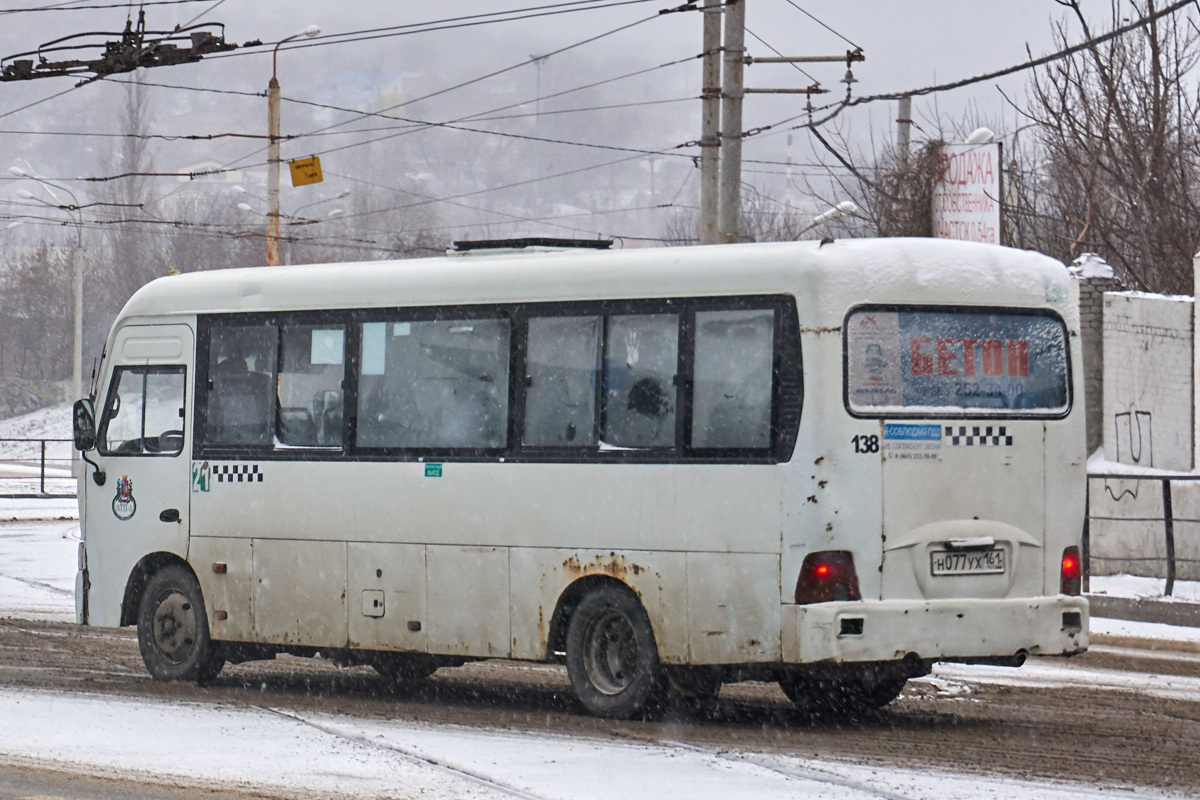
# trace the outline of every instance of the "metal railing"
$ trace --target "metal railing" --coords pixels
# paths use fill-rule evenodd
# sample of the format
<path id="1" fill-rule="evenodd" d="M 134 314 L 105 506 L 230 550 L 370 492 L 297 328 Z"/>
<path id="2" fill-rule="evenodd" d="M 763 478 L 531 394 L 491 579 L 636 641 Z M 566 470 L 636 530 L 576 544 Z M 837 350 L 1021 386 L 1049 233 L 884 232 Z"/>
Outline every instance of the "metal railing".
<path id="1" fill-rule="evenodd" d="M 43 438 L 20 439 L 16 438 L 0 438 L 0 499 L 35 499 L 59 497 L 75 497 L 77 488 L 72 472 L 73 447 L 71 439 Z"/>
<path id="2" fill-rule="evenodd" d="M 1176 555 L 1175 523 L 1200 523 L 1200 519 L 1176 518 L 1173 507 L 1172 482 L 1200 482 L 1200 475 L 1143 475 L 1119 473 L 1089 473 L 1087 485 L 1087 511 L 1084 524 L 1083 539 L 1084 590 L 1088 589 L 1092 561 L 1137 562 L 1164 562 L 1165 582 L 1164 596 L 1172 596 L 1179 563 L 1194 564 L 1200 563 L 1200 559 L 1181 558 Z M 1156 482 L 1161 484 L 1162 516 L 1151 517 L 1131 516 L 1105 516 L 1092 514 L 1092 481 L 1097 479 L 1144 482 Z M 1095 521 L 1134 523 L 1161 522 L 1164 545 L 1164 556 L 1095 556 L 1091 551 L 1091 522 Z M 1113 496 L 1118 503 L 1127 492 L 1137 499 L 1137 493 L 1124 490 L 1120 496 Z"/>

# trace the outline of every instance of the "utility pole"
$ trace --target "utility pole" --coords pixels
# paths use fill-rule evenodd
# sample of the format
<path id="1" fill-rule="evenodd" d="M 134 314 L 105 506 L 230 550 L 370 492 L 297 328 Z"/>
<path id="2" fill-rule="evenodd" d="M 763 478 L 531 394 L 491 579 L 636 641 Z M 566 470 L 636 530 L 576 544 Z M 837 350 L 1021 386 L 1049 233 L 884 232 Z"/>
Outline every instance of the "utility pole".
<path id="1" fill-rule="evenodd" d="M 279 179 L 280 95 L 280 86 L 273 69 L 268 89 L 268 209 L 266 239 L 266 266 L 279 266 L 280 209 L 279 200 Z"/>
<path id="2" fill-rule="evenodd" d="M 749 64 L 762 63 L 784 64 L 834 62 L 846 62 L 847 95 L 855 80 L 850 68 L 853 62 L 866 60 L 860 48 L 846 52 L 844 56 L 769 57 L 751 58 L 746 56 L 744 45 L 746 0 L 706 0 L 703 7 L 704 21 L 702 112 L 702 132 L 700 142 L 701 193 L 698 238 L 700 244 L 735 243 L 741 240 L 739 227 L 742 148 L 742 112 L 744 95 L 751 93 L 812 95 L 828 93 L 817 84 L 804 88 L 761 89 L 744 87 L 744 67 Z M 791 182 L 791 139 L 789 135 L 788 170 L 789 189 Z M 721 17 L 724 14 L 722 47 Z"/>
<path id="3" fill-rule="evenodd" d="M 912 99 L 910 95 L 899 99 L 898 103 L 897 126 L 897 150 L 902 161 L 907 161 L 909 154 L 911 136 L 912 114 Z"/>
<path id="4" fill-rule="evenodd" d="M 701 195 L 698 240 L 700 244 L 715 244 L 719 241 L 717 224 L 719 181 L 721 79 L 721 18 L 722 0 L 705 0 L 703 11 L 703 45 L 702 130 L 700 144 Z"/>
<path id="5" fill-rule="evenodd" d="M 532 185 L 533 193 L 533 199 L 532 212 L 535 217 L 541 214 L 540 186 L 542 168 L 541 163 L 541 156 L 542 142 L 536 141 L 533 148 L 534 158 L 534 172 Z M 536 69 L 535 137 L 540 141 L 541 135 L 541 90 L 542 69 L 549 55 L 538 56 L 530 54 Z"/>
<path id="6" fill-rule="evenodd" d="M 280 40 L 273 49 L 272 62 L 272 74 L 268 88 L 268 206 L 266 238 L 266 266 L 279 266 L 280 213 L 279 188 L 280 94 L 280 85 L 277 78 L 277 59 L 280 46 L 301 36 L 311 38 L 320 34 L 320 28 L 316 25 L 310 25 L 306 29 Z"/>
<path id="7" fill-rule="evenodd" d="M 742 143 L 742 109 L 744 93 L 744 62 L 745 0 L 728 0 L 725 10 L 724 30 L 720 154 L 720 186 L 718 208 L 718 241 L 722 243 L 735 243 L 740 240 L 739 225 Z"/>

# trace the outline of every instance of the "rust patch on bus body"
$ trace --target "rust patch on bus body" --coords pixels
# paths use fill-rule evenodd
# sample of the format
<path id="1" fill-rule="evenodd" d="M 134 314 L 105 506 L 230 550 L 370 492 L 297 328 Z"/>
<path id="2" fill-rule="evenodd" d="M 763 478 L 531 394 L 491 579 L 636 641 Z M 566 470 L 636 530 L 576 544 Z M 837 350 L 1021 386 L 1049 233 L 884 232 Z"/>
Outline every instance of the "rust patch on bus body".
<path id="1" fill-rule="evenodd" d="M 605 575 L 616 579 L 629 586 L 638 596 L 642 594 L 637 587 L 629 584 L 629 575 L 636 577 L 649 570 L 646 567 L 631 561 L 625 556 L 611 551 L 606 559 L 602 554 L 595 556 L 590 562 L 582 562 L 578 556 L 573 555 L 562 562 L 563 569 L 571 581 L 590 575 Z"/>
<path id="2" fill-rule="evenodd" d="M 622 580 L 631 572 L 635 575 L 641 574 L 646 569 L 635 563 L 630 563 L 625 556 L 610 552 L 607 561 L 602 555 L 598 555 L 589 562 L 583 564 L 578 556 L 573 555 L 563 562 L 564 571 L 575 578 L 597 574 L 603 574 Z"/>

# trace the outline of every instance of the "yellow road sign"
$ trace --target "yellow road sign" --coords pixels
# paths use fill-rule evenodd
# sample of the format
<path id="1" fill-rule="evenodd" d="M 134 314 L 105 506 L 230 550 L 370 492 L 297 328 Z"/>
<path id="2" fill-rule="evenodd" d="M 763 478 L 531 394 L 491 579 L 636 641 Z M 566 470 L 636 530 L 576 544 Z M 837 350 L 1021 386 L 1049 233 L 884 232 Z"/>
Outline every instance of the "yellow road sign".
<path id="1" fill-rule="evenodd" d="M 322 182 L 323 178 L 319 156 L 312 156 L 307 158 L 299 159 L 289 162 L 292 185 L 296 187 Z"/>

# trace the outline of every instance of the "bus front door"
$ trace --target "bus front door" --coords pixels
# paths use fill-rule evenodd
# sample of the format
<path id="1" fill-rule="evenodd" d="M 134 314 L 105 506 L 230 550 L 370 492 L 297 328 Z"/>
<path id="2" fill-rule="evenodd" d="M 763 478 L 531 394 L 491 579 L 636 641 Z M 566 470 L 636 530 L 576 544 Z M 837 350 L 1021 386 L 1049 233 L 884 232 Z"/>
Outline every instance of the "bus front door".
<path id="1" fill-rule="evenodd" d="M 192 330 L 182 325 L 130 326 L 121 330 L 114 341 L 112 367 L 102 391 L 98 424 L 96 462 L 105 479 L 103 485 L 89 485 L 86 492 L 87 538 L 85 545 L 90 586 L 88 609 L 90 625 L 117 626 L 121 623 L 121 606 L 129 580 L 140 560 L 154 553 L 170 553 L 186 560 L 189 529 L 190 467 L 190 374 L 193 346 Z"/>

